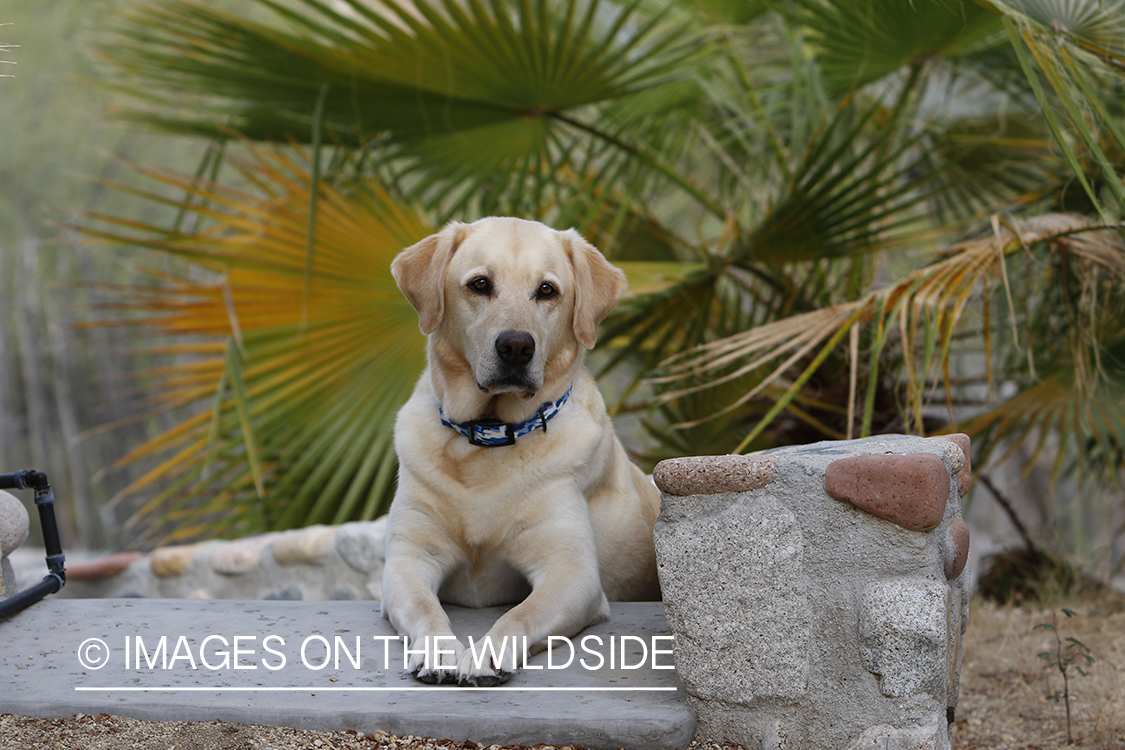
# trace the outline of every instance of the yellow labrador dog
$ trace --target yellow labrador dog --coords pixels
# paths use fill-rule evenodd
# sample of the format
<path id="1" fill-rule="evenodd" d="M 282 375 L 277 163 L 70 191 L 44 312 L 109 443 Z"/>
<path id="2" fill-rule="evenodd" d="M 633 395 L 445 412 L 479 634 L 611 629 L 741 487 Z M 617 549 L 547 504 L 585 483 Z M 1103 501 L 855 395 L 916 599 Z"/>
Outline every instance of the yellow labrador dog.
<path id="1" fill-rule="evenodd" d="M 574 230 L 559 232 L 539 223 L 510 218 L 486 218 L 470 224 L 454 223 L 402 252 L 391 265 L 395 280 L 419 315 L 421 331 L 428 336 L 428 365 L 396 420 L 395 445 L 400 463 L 399 485 L 388 518 L 382 611 L 413 650 L 408 667 L 422 681 L 494 686 L 516 669 L 516 643 L 541 648 L 548 636 L 569 636 L 608 617 L 611 601 L 659 598 L 652 529 L 659 512 L 659 492 L 629 460 L 614 433 L 601 396 L 583 363 L 583 349 L 595 345 L 597 324 L 609 313 L 626 287 L 625 275 Z M 485 634 L 496 649 L 485 659 L 454 637 L 441 602 L 471 607 L 517 603 Z M 496 658 L 506 636 L 510 648 Z"/>

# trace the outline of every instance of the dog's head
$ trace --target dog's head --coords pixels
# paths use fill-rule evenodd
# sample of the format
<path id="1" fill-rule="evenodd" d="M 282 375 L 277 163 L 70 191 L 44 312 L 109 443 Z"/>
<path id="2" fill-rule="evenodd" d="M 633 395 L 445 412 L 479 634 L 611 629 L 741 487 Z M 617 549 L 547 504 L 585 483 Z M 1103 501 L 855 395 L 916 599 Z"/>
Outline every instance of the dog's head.
<path id="1" fill-rule="evenodd" d="M 574 230 L 559 232 L 537 222 L 508 218 L 486 218 L 470 224 L 453 223 L 400 253 L 391 264 L 392 273 L 401 290 L 419 315 L 421 332 L 440 340 L 443 347 L 464 357 L 480 390 L 488 394 L 516 393 L 531 398 L 553 375 L 569 370 L 583 347 L 592 348 L 596 340 L 596 325 L 613 309 L 626 285 L 625 275 Z"/>

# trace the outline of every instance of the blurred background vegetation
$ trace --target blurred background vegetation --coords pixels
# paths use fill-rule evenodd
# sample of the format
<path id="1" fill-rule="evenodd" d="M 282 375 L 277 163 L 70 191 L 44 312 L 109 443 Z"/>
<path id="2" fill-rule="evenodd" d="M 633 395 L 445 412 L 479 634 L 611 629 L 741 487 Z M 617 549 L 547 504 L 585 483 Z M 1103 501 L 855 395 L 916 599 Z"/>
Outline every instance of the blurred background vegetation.
<path id="1" fill-rule="evenodd" d="M 73 1 L 41 3 L 4 2 L 0 10 L 0 40 L 15 46 L 0 53 L 0 58 L 16 63 L 2 67 L 12 78 L 0 80 L 4 114 L 0 121 L 0 317 L 0 450 L 3 471 L 41 467 L 59 488 L 59 512 L 67 539 L 98 547 L 127 543 L 118 511 L 107 504 L 127 480 L 128 471 L 107 470 L 127 446 L 143 439 L 160 425 L 140 422 L 120 431 L 83 435 L 103 425 L 144 412 L 142 400 L 127 378 L 143 362 L 125 332 L 111 329 L 83 330 L 74 325 L 88 316 L 92 283 L 130 279 L 129 258 L 89 250 L 64 225 L 83 209 L 102 209 L 148 215 L 153 208 L 98 185 L 97 179 L 122 173 L 121 157 L 185 164 L 198 151 L 189 139 L 155 137 L 113 122 L 105 114 L 114 97 L 78 78 L 92 73 L 89 43 L 95 20 L 109 12 L 108 4 Z"/>
<path id="2" fill-rule="evenodd" d="M 503 213 L 578 228 L 630 275 L 631 291 L 604 328 L 593 363 L 637 459 L 650 466 L 664 456 L 730 452 L 883 432 L 970 433 L 979 481 L 972 497 L 1024 546 L 1082 558 L 1104 575 L 1122 572 L 1125 538 L 1122 465 L 1125 448 L 1125 2 L 1121 0 L 765 0 L 759 1 L 431 0 L 400 4 L 373 0 L 140 0 L 133 2 L 44 0 L 3 6 L 6 71 L 0 161 L 0 353 L 0 447 L 7 469 L 42 466 L 68 498 L 68 529 L 89 546 L 121 546 L 373 517 L 384 511 L 395 482 L 389 428 L 420 367 L 422 336 L 386 270 L 394 253 L 448 221 Z"/>

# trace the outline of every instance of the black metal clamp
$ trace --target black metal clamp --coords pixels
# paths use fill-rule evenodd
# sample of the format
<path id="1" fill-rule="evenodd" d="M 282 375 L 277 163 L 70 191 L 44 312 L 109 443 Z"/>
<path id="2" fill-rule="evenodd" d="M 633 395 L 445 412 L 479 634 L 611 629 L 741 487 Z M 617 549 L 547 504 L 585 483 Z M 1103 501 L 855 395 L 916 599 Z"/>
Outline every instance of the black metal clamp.
<path id="1" fill-rule="evenodd" d="M 60 590 L 65 584 L 65 557 L 62 551 L 60 538 L 53 507 L 54 497 L 45 473 L 32 470 L 23 470 L 10 474 L 0 474 L 0 489 L 34 489 L 35 501 L 40 519 L 46 554 L 48 573 L 43 580 L 25 590 L 0 601 L 0 620 L 19 612 L 47 596 Z"/>

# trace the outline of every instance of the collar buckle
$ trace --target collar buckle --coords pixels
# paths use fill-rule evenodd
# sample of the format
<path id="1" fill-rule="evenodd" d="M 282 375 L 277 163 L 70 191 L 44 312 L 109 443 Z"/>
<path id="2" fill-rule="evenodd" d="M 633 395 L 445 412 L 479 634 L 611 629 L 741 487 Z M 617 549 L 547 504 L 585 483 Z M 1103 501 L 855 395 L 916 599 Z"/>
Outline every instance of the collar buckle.
<path id="1" fill-rule="evenodd" d="M 464 423 L 468 433 L 467 437 L 471 445 L 484 447 L 497 447 L 511 445 L 516 443 L 515 425 L 491 418 L 489 419 L 474 420 Z M 500 427 L 506 428 L 503 436 L 494 433 Z"/>

